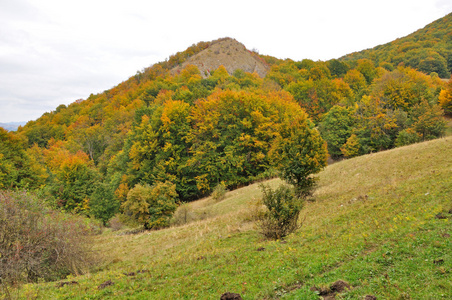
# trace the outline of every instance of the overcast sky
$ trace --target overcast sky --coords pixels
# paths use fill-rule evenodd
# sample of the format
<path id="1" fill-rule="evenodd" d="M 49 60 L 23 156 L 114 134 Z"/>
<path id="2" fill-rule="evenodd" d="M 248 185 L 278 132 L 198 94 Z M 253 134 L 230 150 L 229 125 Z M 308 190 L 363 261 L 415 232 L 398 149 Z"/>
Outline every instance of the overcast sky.
<path id="1" fill-rule="evenodd" d="M 96 94 L 111 88 L 152 64 L 159 62 L 197 42 L 214 40 L 223 37 L 233 37 L 250 49 L 280 58 L 326 60 L 389 42 L 399 37 L 403 37 L 452 12 L 452 1 L 448 0 L 333 0 L 263 1 L 231 0 L 227 1 L 171 0 L 148 1 L 82 0 L 72 1 L 50 0 L 29 1 L 23 0 L 0 0 L 0 122 L 25 121 L 36 119 L 46 112 L 54 110 L 60 104 L 69 104 L 78 99 L 85 99 L 92 93 Z"/>

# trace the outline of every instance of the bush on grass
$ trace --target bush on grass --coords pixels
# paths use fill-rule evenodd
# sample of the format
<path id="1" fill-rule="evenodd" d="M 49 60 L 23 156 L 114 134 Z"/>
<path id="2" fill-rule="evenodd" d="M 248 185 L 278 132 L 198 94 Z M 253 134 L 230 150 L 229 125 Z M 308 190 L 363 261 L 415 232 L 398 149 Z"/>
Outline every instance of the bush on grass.
<path id="1" fill-rule="evenodd" d="M 299 228 L 298 221 L 300 212 L 303 206 L 303 199 L 298 196 L 293 187 L 286 185 L 281 185 L 275 190 L 273 190 L 268 186 L 261 184 L 260 187 L 262 189 L 263 195 L 262 203 L 266 206 L 267 210 L 261 214 L 257 223 L 261 232 L 266 238 L 273 239 L 282 239 Z"/>
<path id="2" fill-rule="evenodd" d="M 227 191 L 226 187 L 223 183 L 219 183 L 215 188 L 212 193 L 211 196 L 212 198 L 215 202 L 220 201 L 224 199 Z"/>
<path id="3" fill-rule="evenodd" d="M 26 192 L 0 191 L 0 280 L 2 285 L 20 284 L 26 282 L 36 282 L 40 280 L 56 280 L 71 274 L 78 274 L 87 271 L 94 261 L 91 250 L 91 239 L 94 234 L 94 229 L 85 219 L 56 211 L 49 208 L 38 198 Z"/>

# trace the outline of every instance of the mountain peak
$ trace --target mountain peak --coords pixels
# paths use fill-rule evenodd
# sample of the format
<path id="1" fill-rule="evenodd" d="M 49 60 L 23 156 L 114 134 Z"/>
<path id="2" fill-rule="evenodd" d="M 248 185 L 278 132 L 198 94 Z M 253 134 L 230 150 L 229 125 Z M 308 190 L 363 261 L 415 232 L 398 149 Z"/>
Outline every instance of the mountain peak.
<path id="1" fill-rule="evenodd" d="M 203 77 L 208 77 L 210 73 L 222 65 L 225 67 L 229 74 L 233 74 L 235 70 L 239 69 L 251 73 L 256 72 L 260 77 L 264 77 L 269 69 L 269 66 L 260 58 L 258 54 L 247 49 L 243 44 L 232 38 L 222 38 L 211 42 L 209 47 L 187 59 L 185 62 L 174 68 L 170 71 L 177 73 L 183 69 L 189 64 L 197 66 Z"/>

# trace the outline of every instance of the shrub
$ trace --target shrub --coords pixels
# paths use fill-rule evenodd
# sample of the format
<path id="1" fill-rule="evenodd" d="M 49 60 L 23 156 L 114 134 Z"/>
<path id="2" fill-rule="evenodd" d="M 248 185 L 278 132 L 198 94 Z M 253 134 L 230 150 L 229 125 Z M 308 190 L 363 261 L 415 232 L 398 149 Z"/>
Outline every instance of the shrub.
<path id="1" fill-rule="evenodd" d="M 418 134 L 412 128 L 408 128 L 399 132 L 395 141 L 396 148 L 397 147 L 399 147 L 416 143 L 420 141 L 420 138 Z"/>
<path id="2" fill-rule="evenodd" d="M 190 208 L 190 207 L 188 203 L 183 203 L 185 204 L 180 205 L 178 209 L 175 212 L 171 219 L 170 224 L 176 226 L 183 225 L 195 220 L 196 220 L 196 216 Z"/>
<path id="3" fill-rule="evenodd" d="M 263 213 L 258 221 L 258 225 L 260 228 L 262 234 L 269 239 L 280 239 L 290 234 L 299 228 L 298 221 L 299 215 L 303 205 L 303 200 L 297 194 L 291 186 L 285 185 L 281 185 L 276 190 L 272 190 L 269 186 L 260 185 L 263 193 L 262 203 L 266 206 L 267 211 Z"/>
<path id="4" fill-rule="evenodd" d="M 62 278 L 71 273 L 77 274 L 86 271 L 93 261 L 90 250 L 92 244 L 90 239 L 94 233 L 93 228 L 80 217 L 73 216 L 50 209 L 38 198 L 25 192 L 2 191 L 0 196 L 0 280 L 2 284 L 14 284 L 26 282 L 35 282 L 40 279 L 49 280 L 54 280 Z"/>
<path id="5" fill-rule="evenodd" d="M 226 187 L 223 183 L 219 183 L 215 188 L 212 193 L 211 196 L 214 201 L 220 201 L 224 199 L 227 191 Z"/>
<path id="6" fill-rule="evenodd" d="M 114 216 L 109 220 L 108 225 L 111 229 L 112 231 L 116 231 L 120 230 L 124 227 L 124 223 L 121 220 L 121 218 L 119 214 L 118 214 Z"/>
<path id="7" fill-rule="evenodd" d="M 157 229 L 167 227 L 171 218 L 177 207 L 176 201 L 178 197 L 175 184 L 168 182 L 159 182 L 151 186 L 138 184 L 134 188 L 130 190 L 127 196 L 127 201 L 123 203 L 122 207 L 125 214 L 138 223 L 144 226 L 145 229 Z"/>

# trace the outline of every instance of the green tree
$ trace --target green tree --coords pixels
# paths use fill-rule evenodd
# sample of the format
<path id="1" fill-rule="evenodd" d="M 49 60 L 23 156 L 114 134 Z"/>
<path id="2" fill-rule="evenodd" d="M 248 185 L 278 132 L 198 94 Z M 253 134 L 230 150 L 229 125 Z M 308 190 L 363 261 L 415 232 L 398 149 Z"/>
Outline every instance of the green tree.
<path id="1" fill-rule="evenodd" d="M 125 214 L 140 224 L 144 226 L 145 229 L 157 229 L 167 227 L 171 218 L 177 207 L 177 203 L 176 202 L 178 198 L 175 185 L 169 182 L 158 182 L 151 186 L 138 184 L 130 190 L 127 196 L 127 201 L 122 204 L 122 208 Z"/>
<path id="2" fill-rule="evenodd" d="M 46 178 L 45 172 L 30 156 L 25 149 L 26 142 L 18 135 L 12 132 L 8 132 L 4 129 L 0 127 L 0 189 L 23 188 L 37 188 L 43 185 Z"/>
<path id="3" fill-rule="evenodd" d="M 90 197 L 89 206 L 89 214 L 102 221 L 105 226 L 111 218 L 117 213 L 119 212 L 120 204 L 118 200 L 115 197 L 113 189 L 106 183 L 98 183 Z"/>
<path id="4" fill-rule="evenodd" d="M 320 131 L 323 139 L 327 142 L 328 147 L 328 151 L 331 156 L 336 158 L 342 156 L 343 154 L 341 150 L 342 145 L 344 144 L 351 135 L 354 128 L 356 124 L 355 117 L 355 108 L 346 108 L 338 105 L 332 107 L 329 112 L 325 115 L 322 121 L 319 126 Z"/>
<path id="5" fill-rule="evenodd" d="M 311 175 L 319 172 L 326 166 L 327 156 L 328 156 L 326 144 L 305 113 L 301 113 L 292 120 L 286 120 L 279 128 L 278 136 L 275 140 L 274 147 L 272 151 L 276 166 L 280 173 L 281 178 L 290 184 L 294 185 L 297 195 L 302 198 L 310 195 L 315 184 L 315 180 Z"/>
<path id="6" fill-rule="evenodd" d="M 358 65 L 356 69 L 363 74 L 366 80 L 367 84 L 371 84 L 373 80 L 377 75 L 377 72 L 373 62 L 371 60 L 365 59 L 359 59 L 358 61 Z"/>

